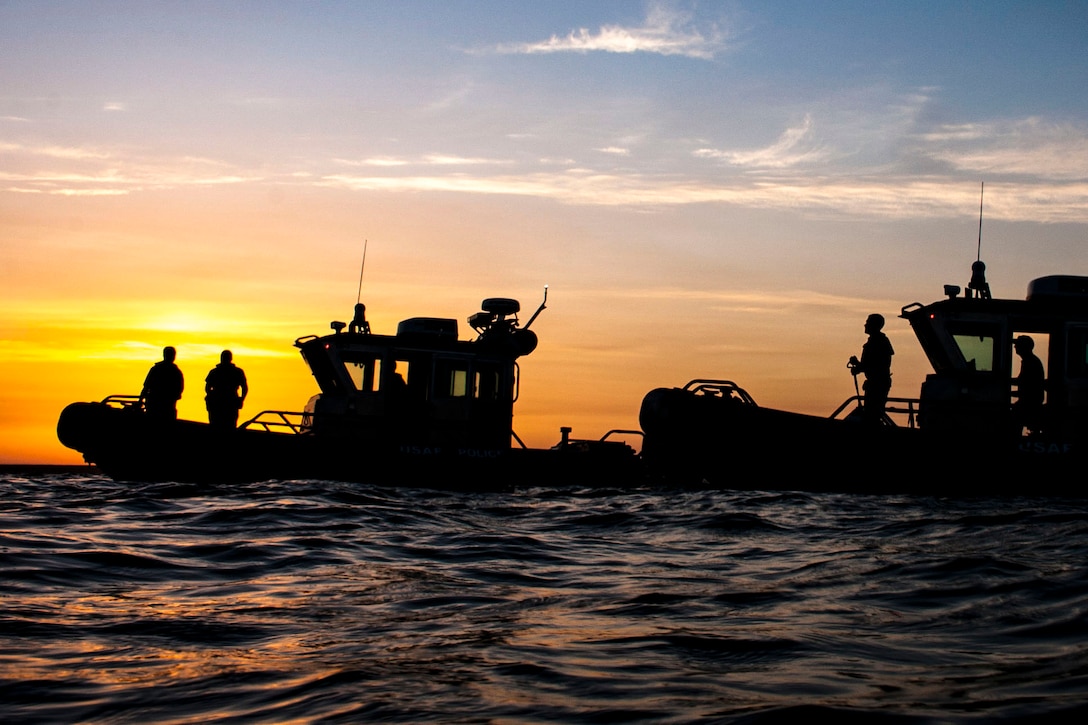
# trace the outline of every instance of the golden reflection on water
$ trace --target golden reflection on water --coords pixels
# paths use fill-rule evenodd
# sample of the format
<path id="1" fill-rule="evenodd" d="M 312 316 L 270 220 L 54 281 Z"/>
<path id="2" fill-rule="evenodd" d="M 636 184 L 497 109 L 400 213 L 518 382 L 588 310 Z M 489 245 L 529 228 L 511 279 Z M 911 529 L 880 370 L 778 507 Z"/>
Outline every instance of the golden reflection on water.
<path id="1" fill-rule="evenodd" d="M 166 682 L 190 681 L 221 676 L 226 672 L 243 673 L 273 670 L 281 673 L 292 669 L 291 664 L 304 649 L 290 642 L 257 648 L 208 648 L 205 644 L 189 649 L 151 646 L 144 637 L 138 642 L 128 642 L 126 637 L 118 636 L 115 645 L 84 640 L 66 641 L 35 647 L 35 654 L 21 653 L 16 662 L 6 658 L 0 659 L 0 678 L 27 681 L 55 681 L 76 680 L 106 688 L 125 688 L 142 685 L 158 686 Z M 274 687 L 283 687 L 284 681 L 278 678 Z M 303 679 L 310 679 L 314 674 L 307 673 Z"/>
<path id="2" fill-rule="evenodd" d="M 0 679 L 77 679 L 111 688 L 219 676 L 226 672 L 289 671 L 310 652 L 309 635 L 300 635 L 291 623 L 291 611 L 309 606 L 313 591 L 301 586 L 297 577 L 268 576 L 218 594 L 208 591 L 205 585 L 166 586 L 159 585 L 77 597 L 61 602 L 63 613 L 48 612 L 59 604 L 51 597 L 22 598 L 19 610 L 50 620 L 51 628 L 70 628 L 71 636 L 36 639 L 25 651 L 0 657 Z M 176 646 L 155 645 L 156 639 Z M 191 646 L 176 644 L 191 639 Z M 284 687 L 281 679 L 273 686 Z"/>

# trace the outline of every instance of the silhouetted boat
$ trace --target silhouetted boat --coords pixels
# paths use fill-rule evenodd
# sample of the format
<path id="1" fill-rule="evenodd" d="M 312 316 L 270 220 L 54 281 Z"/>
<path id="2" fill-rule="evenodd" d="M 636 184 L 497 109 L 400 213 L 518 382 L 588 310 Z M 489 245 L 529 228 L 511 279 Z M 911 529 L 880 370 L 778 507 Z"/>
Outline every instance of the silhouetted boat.
<path id="1" fill-rule="evenodd" d="M 870 492 L 920 492 L 940 494 L 1087 494 L 1083 476 L 1088 459 L 1088 277 L 1050 276 L 1031 281 L 1025 300 L 991 299 L 981 262 L 974 263 L 972 282 L 962 296 L 959 286 L 945 286 L 946 298 L 926 305 L 917 302 L 903 307 L 900 316 L 909 322 L 933 369 L 922 385 L 919 398 L 889 398 L 881 426 L 861 423 L 860 396 L 847 400 L 829 418 L 761 407 L 736 383 L 726 380 L 693 380 L 682 388 L 658 388 L 645 395 L 640 412 L 644 461 L 653 475 L 667 481 L 728 488 Z M 1034 431 L 1021 427 L 1012 410 L 1013 341 L 1020 334 L 1049 337 L 1045 406 Z"/>
<path id="2" fill-rule="evenodd" d="M 523 446 L 512 428 L 513 407 L 519 393 L 519 360 L 537 347 L 537 336 L 528 328 L 545 307 L 543 302 L 523 328 L 518 323 L 519 302 L 513 299 L 491 298 L 468 321 L 478 336 L 470 341 L 459 340 L 456 319 L 414 318 L 401 322 L 395 335 L 372 334 L 362 305 L 357 305 L 352 323 L 332 322 L 333 334 L 301 337 L 295 341 L 320 390 L 301 412 L 265 411 L 235 429 L 216 429 L 205 423 L 185 420 L 155 420 L 143 412 L 138 395 L 113 395 L 100 402 L 73 403 L 64 409 L 58 423 L 58 438 L 108 475 L 119 480 L 202 482 L 308 478 L 356 481 L 446 489 L 483 489 L 518 484 L 580 483 L 590 485 L 618 485 L 641 481 L 642 470 L 636 451 L 620 439 L 608 440 L 615 430 L 599 440 L 572 440 L 567 427 L 555 448 L 533 449 Z"/>

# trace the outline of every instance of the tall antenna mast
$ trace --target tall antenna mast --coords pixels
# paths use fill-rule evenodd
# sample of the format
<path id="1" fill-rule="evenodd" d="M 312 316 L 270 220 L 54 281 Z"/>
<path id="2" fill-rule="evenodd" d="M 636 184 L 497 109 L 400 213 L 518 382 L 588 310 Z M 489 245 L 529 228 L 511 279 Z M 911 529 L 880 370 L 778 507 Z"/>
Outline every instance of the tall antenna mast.
<path id="1" fill-rule="evenodd" d="M 368 240 L 365 239 L 359 278 L 357 298 L 357 303 L 361 302 L 361 290 L 365 268 L 365 263 Z"/>
<path id="2" fill-rule="evenodd" d="M 972 265 L 972 275 L 966 292 L 968 298 L 975 296 L 979 299 L 991 299 L 991 293 L 989 285 L 985 277 L 985 272 L 986 266 L 981 260 L 981 241 L 982 227 L 984 182 L 982 182 L 982 186 L 980 190 L 980 213 L 978 242 L 976 260 Z"/>
<path id="3" fill-rule="evenodd" d="M 979 227 L 977 253 L 976 259 L 978 262 L 981 258 L 981 240 L 982 230 L 983 208 L 984 182 L 981 182 L 980 195 L 980 212 Z"/>
<path id="4" fill-rule="evenodd" d="M 370 325 L 366 320 L 365 309 L 365 305 L 361 303 L 361 291 L 365 266 L 366 253 L 368 240 L 364 240 L 364 246 L 358 286 L 357 301 L 354 308 L 354 316 L 352 321 L 348 327 L 349 332 L 370 335 Z"/>

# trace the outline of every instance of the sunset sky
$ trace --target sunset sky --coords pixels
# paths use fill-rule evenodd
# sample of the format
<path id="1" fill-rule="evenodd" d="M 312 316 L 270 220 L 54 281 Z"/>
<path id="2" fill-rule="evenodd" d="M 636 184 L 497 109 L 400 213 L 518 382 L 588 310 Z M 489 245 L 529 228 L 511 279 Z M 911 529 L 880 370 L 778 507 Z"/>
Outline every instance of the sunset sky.
<path id="1" fill-rule="evenodd" d="M 986 182 L 982 250 L 995 296 L 1022 298 L 1030 279 L 1047 274 L 1088 274 L 1088 3 L 1067 1 L 811 2 L 435 2 L 67 2 L 3 0 L 0 14 L 0 462 L 78 463 L 81 457 L 56 442 L 55 420 L 66 403 L 138 391 L 148 367 L 172 344 L 187 380 L 180 415 L 204 421 L 203 378 L 226 347 L 247 372 L 252 390 L 243 419 L 263 409 L 300 410 L 316 388 L 292 341 L 351 317 L 366 242 L 362 295 L 375 332 L 393 332 L 397 321 L 411 316 L 456 317 L 467 340 L 467 319 L 486 296 L 516 297 L 530 314 L 549 284 L 548 309 L 534 325 L 541 347 L 524 361 L 515 429 L 530 445 L 552 445 L 565 424 L 583 438 L 637 425 L 638 405 L 646 391 L 702 377 L 735 379 L 763 404 L 825 415 L 855 390 L 845 360 L 861 350 L 865 315 L 881 311 L 896 350 L 893 395 L 916 395 L 927 368 L 899 309 L 939 298 L 943 283 L 966 285 L 976 255 L 980 182 Z"/>

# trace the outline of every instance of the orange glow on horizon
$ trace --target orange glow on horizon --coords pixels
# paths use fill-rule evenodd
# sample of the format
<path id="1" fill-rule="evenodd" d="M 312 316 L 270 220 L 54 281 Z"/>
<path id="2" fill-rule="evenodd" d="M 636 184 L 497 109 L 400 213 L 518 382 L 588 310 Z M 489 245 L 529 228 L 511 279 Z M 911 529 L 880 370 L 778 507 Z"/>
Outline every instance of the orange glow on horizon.
<path id="1" fill-rule="evenodd" d="M 533 326 L 542 341 L 537 351 L 520 361 L 522 378 L 513 429 L 529 446 L 549 447 L 559 440 L 561 426 L 573 426 L 575 438 L 598 438 L 610 429 L 637 429 L 641 398 L 654 387 L 680 387 L 693 378 L 729 378 L 747 389 L 760 404 L 826 416 L 854 391 L 844 361 L 865 342 L 861 324 L 872 305 L 854 300 L 820 300 L 818 296 L 745 294 L 731 301 L 668 292 L 636 298 L 553 287 L 548 307 Z M 320 311 L 291 310 L 291 318 L 267 319 L 286 312 L 284 307 L 196 304 L 179 305 L 170 301 L 149 301 L 127 316 L 134 305 L 107 301 L 89 305 L 86 314 L 68 320 L 60 305 L 36 307 L 26 324 L 8 332 L 0 345 L 0 377 L 21 383 L 4 387 L 0 398 L 0 463 L 80 463 L 80 455 L 61 446 L 54 433 L 58 412 L 69 402 L 99 400 L 111 394 L 138 394 L 149 366 L 160 359 L 163 345 L 174 345 L 187 385 L 178 409 L 181 418 L 205 421 L 203 377 L 217 363 L 221 349 L 232 349 L 236 363 L 246 371 L 251 391 L 241 415 L 243 421 L 263 410 L 299 411 L 318 389 L 292 342 L 297 336 L 328 333 L 328 320 L 349 315 L 320 315 Z M 905 321 L 892 322 L 888 329 L 897 351 L 893 395 L 915 396 L 925 368 Z M 428 297 L 414 297 L 409 307 L 390 299 L 401 290 L 373 285 L 368 312 L 375 332 L 393 333 L 397 319 L 427 314 Z M 460 304 L 461 314 L 449 311 L 454 290 L 439 290 L 432 304 L 440 309 L 432 315 L 458 318 L 462 340 L 472 335 L 464 320 L 478 302 L 472 297 Z M 523 296 L 523 323 L 536 307 L 527 293 Z M 797 326 L 797 310 L 804 308 L 809 324 Z"/>

